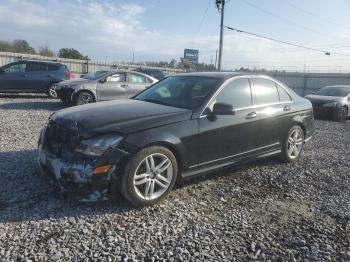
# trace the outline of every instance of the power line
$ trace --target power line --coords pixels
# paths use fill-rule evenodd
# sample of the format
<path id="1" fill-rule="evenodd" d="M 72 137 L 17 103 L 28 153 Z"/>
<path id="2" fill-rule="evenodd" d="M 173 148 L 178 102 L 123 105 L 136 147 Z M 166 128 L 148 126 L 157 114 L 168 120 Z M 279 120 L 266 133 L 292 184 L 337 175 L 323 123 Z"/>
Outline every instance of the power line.
<path id="1" fill-rule="evenodd" d="M 331 53 L 328 51 L 323 50 L 309 47 L 284 41 L 275 39 L 270 37 L 265 36 L 253 33 L 242 30 L 227 26 L 225 26 L 227 29 L 238 32 L 238 33 L 242 33 L 265 39 L 276 42 L 292 46 L 309 50 L 323 53 L 326 55 L 330 55 Z M 345 56 L 350 56 L 350 54 L 344 54 L 332 52 L 332 54 L 334 54 Z"/>
<path id="2" fill-rule="evenodd" d="M 196 36 L 197 36 L 202 26 L 207 14 L 208 10 L 210 6 L 210 4 L 212 1 L 213 0 L 208 0 L 208 3 L 206 8 L 201 19 L 196 31 Z"/>
<path id="3" fill-rule="evenodd" d="M 311 16 L 315 17 L 320 20 L 337 26 L 340 27 L 344 28 L 348 30 L 350 29 L 350 27 L 343 25 L 337 23 L 325 18 L 314 13 L 304 9 L 286 0 L 279 0 L 281 1 L 297 10 L 298 10 Z"/>
<path id="4" fill-rule="evenodd" d="M 317 34 L 325 38 L 326 36 L 327 35 L 331 37 L 335 37 L 334 36 L 327 34 L 326 34 L 323 32 L 318 31 L 295 22 L 291 20 L 285 18 L 281 16 L 275 14 L 250 2 L 246 0 L 240 0 L 244 3 L 254 8 L 275 18 L 283 21 L 290 24 L 304 29 L 315 34 Z"/>

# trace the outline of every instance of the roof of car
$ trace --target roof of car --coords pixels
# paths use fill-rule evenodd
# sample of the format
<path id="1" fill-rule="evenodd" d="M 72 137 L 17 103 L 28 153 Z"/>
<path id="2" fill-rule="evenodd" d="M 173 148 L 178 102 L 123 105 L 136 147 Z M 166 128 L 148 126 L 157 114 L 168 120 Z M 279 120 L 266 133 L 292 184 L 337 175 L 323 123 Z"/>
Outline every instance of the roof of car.
<path id="1" fill-rule="evenodd" d="M 41 63 L 56 64 L 60 64 L 59 62 L 53 61 L 38 60 L 31 60 L 23 59 L 19 61 L 30 62 L 36 62 Z"/>
<path id="2" fill-rule="evenodd" d="M 332 85 L 330 86 L 324 86 L 327 87 L 340 87 L 349 88 L 350 90 L 350 85 Z"/>
<path id="3" fill-rule="evenodd" d="M 220 78 L 222 79 L 237 76 L 246 75 L 250 75 L 246 73 L 230 72 L 192 72 L 190 73 L 185 73 L 179 74 L 177 75 L 188 76 L 198 76 L 207 77 Z"/>

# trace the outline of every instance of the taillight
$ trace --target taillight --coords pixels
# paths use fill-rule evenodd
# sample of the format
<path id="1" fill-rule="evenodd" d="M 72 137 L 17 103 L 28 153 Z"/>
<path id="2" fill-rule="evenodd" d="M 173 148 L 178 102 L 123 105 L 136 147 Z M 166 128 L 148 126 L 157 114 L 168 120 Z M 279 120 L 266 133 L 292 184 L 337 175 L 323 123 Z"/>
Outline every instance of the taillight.
<path id="1" fill-rule="evenodd" d="M 73 78 L 73 74 L 68 71 L 69 72 L 66 72 L 65 71 L 64 76 L 69 79 Z"/>

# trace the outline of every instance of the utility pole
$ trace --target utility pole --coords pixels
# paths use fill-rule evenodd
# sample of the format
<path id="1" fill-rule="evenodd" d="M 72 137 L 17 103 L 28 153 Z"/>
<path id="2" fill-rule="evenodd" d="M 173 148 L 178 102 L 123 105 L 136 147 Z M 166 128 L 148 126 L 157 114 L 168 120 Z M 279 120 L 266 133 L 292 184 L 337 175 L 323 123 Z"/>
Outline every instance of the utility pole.
<path id="1" fill-rule="evenodd" d="M 219 50 L 218 65 L 218 69 L 219 73 L 221 71 L 222 63 L 223 42 L 224 32 L 224 13 L 225 1 L 227 0 L 216 0 L 216 5 L 220 13 L 221 10 L 221 16 L 220 33 L 220 39 Z"/>
<path id="2" fill-rule="evenodd" d="M 218 50 L 216 50 L 215 63 L 215 68 L 217 68 L 217 62 L 218 54 Z"/>

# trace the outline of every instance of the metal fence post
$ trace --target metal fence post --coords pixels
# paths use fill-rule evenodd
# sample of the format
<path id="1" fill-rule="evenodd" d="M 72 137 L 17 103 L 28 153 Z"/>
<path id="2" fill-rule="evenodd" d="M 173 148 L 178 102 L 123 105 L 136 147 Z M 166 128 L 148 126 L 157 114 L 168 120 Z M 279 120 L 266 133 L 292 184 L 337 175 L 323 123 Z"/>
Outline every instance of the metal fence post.
<path id="1" fill-rule="evenodd" d="M 302 96 L 304 97 L 306 93 L 307 86 L 308 74 L 305 74 L 303 84 L 303 89 Z"/>

